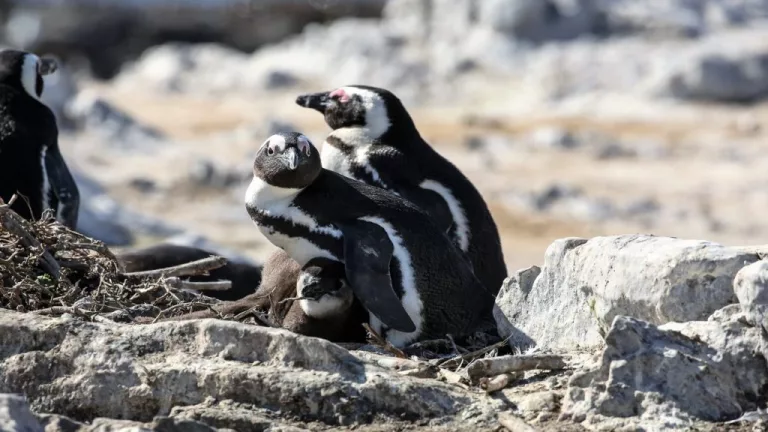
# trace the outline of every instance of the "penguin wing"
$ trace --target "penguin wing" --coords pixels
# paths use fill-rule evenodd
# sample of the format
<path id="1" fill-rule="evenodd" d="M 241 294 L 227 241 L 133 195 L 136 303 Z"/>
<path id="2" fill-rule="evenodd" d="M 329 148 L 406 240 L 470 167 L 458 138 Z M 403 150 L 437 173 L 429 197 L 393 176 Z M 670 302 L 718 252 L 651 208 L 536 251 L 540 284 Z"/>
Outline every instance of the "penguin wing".
<path id="1" fill-rule="evenodd" d="M 80 203 L 79 191 L 76 183 L 67 166 L 59 150 L 56 137 L 47 146 L 44 160 L 46 172 L 52 190 L 59 202 L 59 206 L 56 217 L 64 225 L 75 231 L 77 223 Z"/>
<path id="2" fill-rule="evenodd" d="M 443 198 L 437 193 L 433 191 L 419 187 L 413 188 L 404 188 L 399 191 L 402 197 L 417 205 L 420 209 L 429 215 L 432 220 L 442 232 L 447 233 L 453 228 L 453 216 L 448 205 Z"/>
<path id="3" fill-rule="evenodd" d="M 374 223 L 358 220 L 351 223 L 338 224 L 344 236 L 343 248 L 346 274 L 352 290 L 363 306 L 389 328 L 404 332 L 412 332 L 416 330 L 416 326 L 405 310 L 393 287 L 389 270 L 390 263 L 394 250 L 392 242 L 384 229 Z"/>

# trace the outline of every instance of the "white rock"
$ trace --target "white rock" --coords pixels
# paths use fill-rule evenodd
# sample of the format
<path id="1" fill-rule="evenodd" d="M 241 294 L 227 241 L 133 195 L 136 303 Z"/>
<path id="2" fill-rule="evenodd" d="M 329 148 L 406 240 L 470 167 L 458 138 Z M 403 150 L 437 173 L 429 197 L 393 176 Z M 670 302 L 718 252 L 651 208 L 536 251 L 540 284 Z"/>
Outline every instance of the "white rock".
<path id="1" fill-rule="evenodd" d="M 23 396 L 16 394 L 0 394 L 0 429 L 4 432 L 44 432 L 43 428 L 30 410 L 26 400 Z"/>
<path id="2" fill-rule="evenodd" d="M 569 390 L 562 405 L 565 416 L 598 430 L 615 430 L 632 425 L 642 425 L 644 430 L 669 430 L 689 426 L 691 420 L 721 421 L 737 418 L 744 412 L 761 408 L 757 405 L 765 396 L 764 390 L 768 380 L 768 370 L 766 366 L 766 340 L 761 329 L 735 322 L 724 323 L 707 321 L 668 324 L 660 327 L 632 318 L 619 316 L 613 321 L 599 365 L 592 370 L 575 374 L 569 382 Z"/>
<path id="3" fill-rule="evenodd" d="M 532 339 L 539 347 L 563 350 L 578 347 L 601 347 L 605 335 L 616 315 L 627 315 L 657 324 L 677 321 L 704 320 L 715 311 L 735 301 L 732 280 L 741 267 L 758 260 L 757 255 L 709 242 L 642 235 L 626 235 L 585 239 L 573 238 L 559 239 L 548 247 L 541 272 L 530 287 L 516 284 L 514 278 L 508 279 L 497 298 L 496 303 L 506 321 L 524 335 L 510 339 L 512 345 L 525 345 Z"/>
<path id="4" fill-rule="evenodd" d="M 734 290 L 739 301 L 742 305 L 761 304 L 768 305 L 768 261 L 762 260 L 744 267 L 736 275 L 734 281 Z"/>
<path id="5" fill-rule="evenodd" d="M 272 418 L 322 422 L 331 427 L 359 423 L 396 421 L 400 419 L 435 421 L 452 430 L 489 430 L 496 427 L 496 414 L 505 404 L 448 384 L 401 375 L 364 362 L 337 345 L 318 338 L 299 336 L 288 331 L 214 319 L 170 322 L 144 325 L 104 325 L 0 310 L 0 380 L 7 391 L 25 391 L 34 409 L 68 416 L 80 422 L 99 417 L 147 422 L 158 416 L 174 415 L 186 407 L 208 408 L 208 413 L 181 417 L 211 419 L 211 411 L 217 412 L 216 427 L 240 430 L 264 430 L 258 409 L 271 410 Z"/>

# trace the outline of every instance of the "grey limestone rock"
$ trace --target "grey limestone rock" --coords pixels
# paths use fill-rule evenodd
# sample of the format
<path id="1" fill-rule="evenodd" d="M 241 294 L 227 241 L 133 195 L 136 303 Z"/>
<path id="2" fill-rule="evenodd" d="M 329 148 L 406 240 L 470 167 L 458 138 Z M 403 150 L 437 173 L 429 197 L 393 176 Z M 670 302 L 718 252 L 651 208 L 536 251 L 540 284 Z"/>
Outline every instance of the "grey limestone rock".
<path id="1" fill-rule="evenodd" d="M 691 425 L 694 420 L 723 421 L 738 418 L 743 412 L 758 409 L 764 404 L 768 382 L 768 369 L 766 365 L 766 340 L 761 329 L 737 322 L 694 321 L 685 323 L 672 323 L 658 327 L 647 322 L 623 316 L 616 316 L 606 337 L 606 346 L 596 368 L 575 374 L 570 380 L 568 392 L 563 405 L 564 417 L 587 425 L 594 430 L 614 430 L 631 422 L 648 430 L 671 430 Z"/>
<path id="2" fill-rule="evenodd" d="M 533 283 L 525 286 L 513 277 L 508 279 L 497 299 L 497 324 L 501 313 L 508 323 L 499 328 L 515 327 L 524 337 L 510 342 L 519 345 L 528 345 L 529 339 L 542 348 L 561 349 L 600 347 L 615 317 L 621 315 L 631 316 L 655 324 L 704 320 L 715 311 L 735 301 L 733 278 L 745 265 L 758 261 L 757 254 L 705 241 L 643 235 L 622 235 L 588 239 L 570 238 L 556 240 L 547 250 L 543 267 Z"/>
<path id="3" fill-rule="evenodd" d="M 329 426 L 385 419 L 413 421 L 441 420 L 456 427 L 485 430 L 495 425 L 495 413 L 503 404 L 449 385 L 400 375 L 363 362 L 341 347 L 320 339 L 300 336 L 287 331 L 213 319 L 159 323 L 146 325 L 94 324 L 68 318 L 52 319 L 37 315 L 0 310 L 0 392 L 24 392 L 35 411 L 64 415 L 82 423 L 100 417 L 148 423 L 158 416 L 169 416 L 185 407 L 199 405 L 213 398 L 217 401 L 226 400 L 280 413 L 280 417 L 319 422 Z M 219 416 L 216 427 L 240 430 L 237 419 Z M 187 419 L 206 417 L 198 410 L 199 416 L 191 415 Z"/>

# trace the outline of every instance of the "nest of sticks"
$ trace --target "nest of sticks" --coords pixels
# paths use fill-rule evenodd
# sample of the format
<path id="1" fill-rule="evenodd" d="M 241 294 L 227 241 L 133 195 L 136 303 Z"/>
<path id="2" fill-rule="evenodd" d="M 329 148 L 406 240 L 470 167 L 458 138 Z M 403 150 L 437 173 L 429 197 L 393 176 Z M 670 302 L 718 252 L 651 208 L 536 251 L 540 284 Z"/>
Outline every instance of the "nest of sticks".
<path id="1" fill-rule="evenodd" d="M 252 318 L 252 310 L 238 314 L 222 314 L 215 306 L 219 300 L 189 291 L 223 290 L 231 288 L 231 281 L 187 282 L 180 277 L 204 274 L 225 264 L 226 258 L 215 256 L 170 268 L 141 272 L 123 272 L 118 260 L 103 243 L 66 228 L 48 214 L 39 221 L 32 222 L 25 220 L 0 200 L 0 308 L 47 315 L 68 314 L 98 322 L 149 323 L 207 310 L 216 318 L 247 322 L 258 325 L 275 327 L 272 323 Z M 404 350 L 395 348 L 366 325 L 372 345 L 380 352 L 393 357 L 369 359 L 379 366 L 395 370 L 400 374 L 424 378 L 435 378 L 468 388 L 477 386 L 489 393 L 496 392 L 523 378 L 524 373 L 536 370 L 557 371 L 568 367 L 563 357 L 552 355 L 499 355 L 510 350 L 505 339 L 492 342 L 480 332 L 460 346 L 451 338 L 414 343 Z M 363 344 L 341 344 L 349 349 L 361 349 Z M 360 351 L 359 355 L 366 357 L 368 353 Z"/>
<path id="2" fill-rule="evenodd" d="M 179 277 L 203 274 L 224 265 L 227 261 L 222 257 L 214 256 L 179 266 L 152 271 L 129 273 L 122 272 L 118 260 L 103 243 L 68 229 L 56 221 L 51 214 L 45 214 L 41 220 L 32 222 L 25 220 L 10 208 L 13 199 L 6 205 L 0 199 L 0 307 L 16 311 L 52 315 L 73 314 L 93 321 L 138 322 L 151 322 L 210 308 L 218 300 L 187 290 L 192 289 L 200 291 L 229 289 L 230 281 L 199 283 L 184 281 Z"/>

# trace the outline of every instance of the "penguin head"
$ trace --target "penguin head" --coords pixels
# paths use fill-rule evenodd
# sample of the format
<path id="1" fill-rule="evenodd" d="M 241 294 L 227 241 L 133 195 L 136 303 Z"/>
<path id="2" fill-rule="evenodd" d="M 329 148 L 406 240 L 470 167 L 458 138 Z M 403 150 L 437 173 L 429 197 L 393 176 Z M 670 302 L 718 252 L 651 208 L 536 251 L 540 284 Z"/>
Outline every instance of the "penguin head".
<path id="1" fill-rule="evenodd" d="M 354 297 L 353 292 L 346 279 L 344 266 L 342 263 L 324 258 L 314 258 L 305 265 L 297 280 L 297 294 L 304 299 L 300 300 L 301 307 L 307 315 L 317 318 L 324 318 L 342 313 L 351 307 Z"/>
<path id="2" fill-rule="evenodd" d="M 378 139 L 392 130 L 391 125 L 396 125 L 398 131 L 416 131 L 413 122 L 402 103 L 392 92 L 379 88 L 361 85 L 350 85 L 326 92 L 299 95 L 296 100 L 297 105 L 316 110 L 323 114 L 326 122 L 332 129 L 353 128 L 366 129 L 366 136 L 371 139 Z"/>
<path id="3" fill-rule="evenodd" d="M 270 185 L 281 188 L 301 189 L 312 183 L 322 170 L 322 166 L 319 154 L 316 148 L 306 136 L 297 132 L 288 132 L 286 133 L 278 133 L 271 136 L 264 142 L 258 151 L 253 166 L 254 175 Z"/>
<path id="4" fill-rule="evenodd" d="M 54 59 L 48 58 L 41 58 L 32 53 L 24 51 L 9 49 L 0 51 L 0 83 L 22 90 L 27 94 L 35 99 L 40 100 L 42 94 L 44 89 L 44 76 L 54 73 L 58 67 L 57 63 Z"/>

